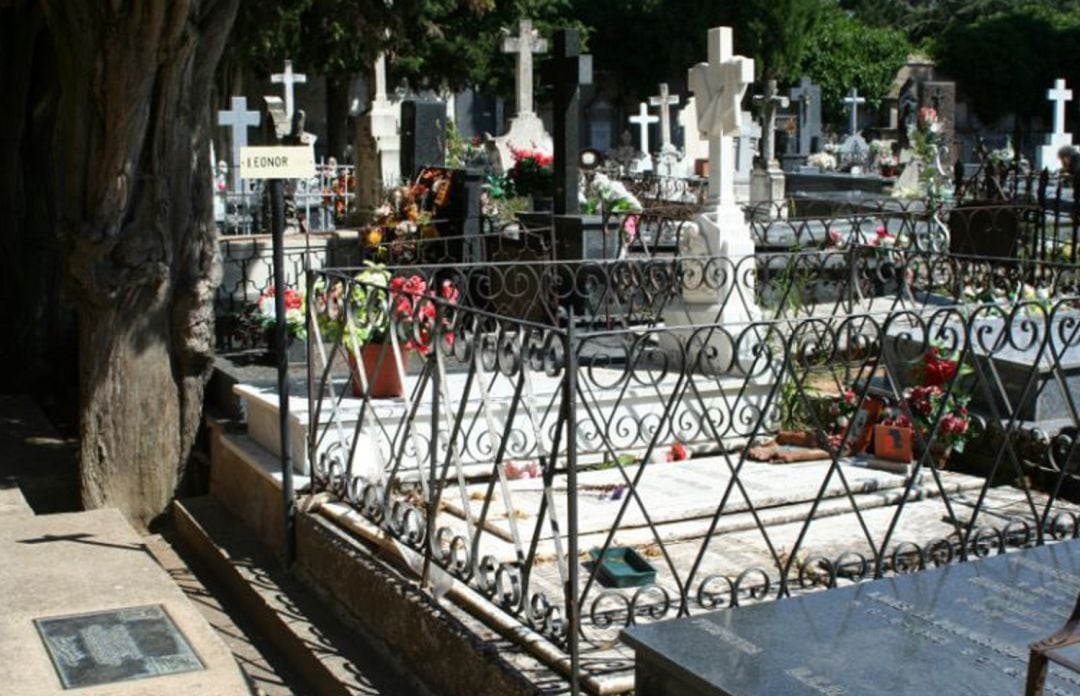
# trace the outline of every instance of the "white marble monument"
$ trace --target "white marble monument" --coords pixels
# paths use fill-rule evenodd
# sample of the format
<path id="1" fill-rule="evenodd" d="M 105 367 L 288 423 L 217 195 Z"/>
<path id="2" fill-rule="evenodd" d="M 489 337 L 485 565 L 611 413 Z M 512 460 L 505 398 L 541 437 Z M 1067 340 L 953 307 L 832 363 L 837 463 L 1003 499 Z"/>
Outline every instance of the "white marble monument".
<path id="1" fill-rule="evenodd" d="M 690 69 L 689 85 L 696 98 L 697 118 L 696 128 L 709 142 L 709 197 L 705 209 L 680 239 L 680 254 L 684 263 L 694 264 L 694 257 L 712 257 L 719 273 L 712 276 L 713 281 L 684 286 L 682 306 L 664 314 L 668 326 L 707 324 L 733 325 L 751 321 L 757 313 L 754 307 L 753 273 L 732 272 L 754 256 L 755 248 L 745 215 L 735 198 L 735 166 L 734 137 L 741 133 L 741 102 L 746 89 L 754 80 L 754 59 L 734 55 L 731 27 L 710 29 L 708 37 L 708 61 Z M 727 337 L 717 332 L 708 332 L 690 350 L 701 350 L 708 346 L 717 369 L 734 369 L 730 362 L 735 348 Z M 739 328 L 733 327 L 732 332 L 737 335 Z"/>
<path id="2" fill-rule="evenodd" d="M 533 100 L 533 55 L 545 53 L 548 49 L 548 42 L 541 38 L 529 19 L 519 21 L 519 36 L 505 35 L 502 47 L 503 52 L 516 54 L 516 84 L 517 112 L 510 122 L 509 132 L 494 139 L 502 171 L 510 170 L 514 162 L 510 148 L 538 150 L 548 153 L 553 153 L 553 143 L 551 135 L 547 133 L 542 121 L 534 111 Z"/>
<path id="3" fill-rule="evenodd" d="M 1054 104 L 1053 123 L 1053 132 L 1049 135 L 1047 144 L 1040 146 L 1038 153 L 1038 166 L 1040 170 L 1044 168 L 1054 173 L 1060 169 L 1060 162 L 1058 158 L 1058 151 L 1064 146 L 1070 146 L 1074 143 L 1072 134 L 1065 131 L 1065 115 L 1066 103 L 1072 100 L 1073 96 L 1072 90 L 1068 89 L 1064 79 L 1056 79 L 1054 87 L 1047 91 L 1047 99 Z"/>
<path id="4" fill-rule="evenodd" d="M 671 94 L 667 82 L 659 85 L 659 94 L 649 98 L 649 105 L 658 108 L 661 133 L 661 146 L 656 158 L 656 171 L 661 176 L 671 177 L 679 175 L 677 169 L 682 155 L 672 142 L 672 130 L 671 107 L 680 105 L 680 96 Z"/>

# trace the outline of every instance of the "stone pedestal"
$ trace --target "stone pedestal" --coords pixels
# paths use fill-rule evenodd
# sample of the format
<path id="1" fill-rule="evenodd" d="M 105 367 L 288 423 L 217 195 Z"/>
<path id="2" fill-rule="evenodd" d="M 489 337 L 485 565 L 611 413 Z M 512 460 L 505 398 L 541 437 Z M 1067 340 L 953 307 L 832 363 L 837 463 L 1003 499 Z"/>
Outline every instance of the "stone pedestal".
<path id="1" fill-rule="evenodd" d="M 778 217 L 786 217 L 786 210 L 784 205 L 786 176 L 783 170 L 778 167 L 775 161 L 766 169 L 755 167 L 752 173 L 751 180 L 750 201 L 754 209 L 754 214 L 760 218 L 767 219 Z"/>
<path id="2" fill-rule="evenodd" d="M 684 356 L 688 369 L 740 373 L 753 362 L 750 354 L 735 356 L 735 341 L 748 323 L 756 320 L 760 314 L 755 304 L 753 262 L 755 247 L 744 213 L 739 206 L 719 206 L 696 217 L 693 225 L 686 226 L 680 239 L 680 257 L 686 283 L 683 288 L 681 301 L 673 301 L 664 312 L 664 324 L 675 330 L 661 335 L 659 339 L 671 356 Z M 719 331 L 696 331 L 689 327 L 715 325 Z M 699 359 L 703 351 L 708 353 L 708 360 Z"/>

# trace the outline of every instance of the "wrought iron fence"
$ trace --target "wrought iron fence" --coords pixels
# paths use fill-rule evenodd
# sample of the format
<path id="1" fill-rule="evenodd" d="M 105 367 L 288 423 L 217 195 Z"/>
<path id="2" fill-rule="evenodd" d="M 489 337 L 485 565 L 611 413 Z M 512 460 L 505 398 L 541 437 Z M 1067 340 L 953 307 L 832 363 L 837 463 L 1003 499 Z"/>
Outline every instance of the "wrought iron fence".
<path id="1" fill-rule="evenodd" d="M 290 181 L 286 188 L 286 201 L 287 217 L 296 219 L 302 231 L 313 232 L 333 231 L 341 226 L 348 212 L 354 208 L 355 188 L 353 181 L 354 166 L 322 160 L 316 165 L 316 175 L 309 179 Z M 248 235 L 268 233 L 268 202 L 264 199 L 265 188 L 262 181 L 245 181 L 242 189 L 231 188 L 230 184 L 239 174 L 239 168 L 223 166 L 216 172 L 214 186 L 214 215 L 220 232 L 225 235 Z"/>
<path id="2" fill-rule="evenodd" d="M 579 265 L 598 272 L 585 285 L 567 284 L 551 312 L 533 318 L 480 302 L 468 269 L 396 269 L 392 278 L 329 270 L 308 274 L 314 364 L 308 447 L 314 491 L 328 493 L 357 513 L 355 524 L 394 549 L 423 586 L 467 587 L 493 610 L 541 636 L 559 656 L 552 665 L 578 681 L 628 670 L 633 658 L 614 643 L 620 627 L 828 588 L 1078 536 L 1080 508 L 1061 498 L 1080 468 L 1080 300 L 1075 268 L 999 259 L 960 259 L 872 247 L 850 248 L 844 278 L 866 253 L 868 272 L 895 284 L 873 290 L 883 303 L 864 308 L 832 303 L 740 323 L 684 320 L 672 309 L 676 296 L 717 272 L 760 278 L 759 260 L 684 259 Z M 580 289 L 596 282 L 642 288 L 657 279 L 670 304 L 650 321 L 613 325 L 578 321 Z M 891 426 L 910 432 L 913 462 L 884 472 L 852 453 L 863 445 L 869 410 L 887 408 Z M 781 432 L 796 432 L 816 451 L 817 461 L 783 466 L 756 462 Z M 604 568 L 610 552 L 633 550 L 644 574 L 637 586 L 620 588 Z M 374 399 L 375 380 L 389 370 L 402 382 L 401 397 Z M 1061 427 L 1036 437 L 1041 448 L 1020 444 L 1032 431 L 1049 408 Z M 1011 295 L 1034 277 L 1046 282 L 1044 296 Z M 536 273 L 534 288 L 547 287 L 543 270 L 521 267 L 492 273 Z M 985 295 L 964 303 L 970 289 Z M 815 254 L 791 254 L 796 263 Z"/>

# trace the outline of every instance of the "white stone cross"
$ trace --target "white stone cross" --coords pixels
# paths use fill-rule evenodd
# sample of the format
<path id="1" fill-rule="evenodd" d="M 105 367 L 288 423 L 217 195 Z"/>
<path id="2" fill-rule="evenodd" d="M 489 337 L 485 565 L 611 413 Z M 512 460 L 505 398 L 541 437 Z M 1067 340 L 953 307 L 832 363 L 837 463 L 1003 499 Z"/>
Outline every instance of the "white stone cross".
<path id="1" fill-rule="evenodd" d="M 859 131 L 858 120 L 858 108 L 860 104 L 866 103 L 866 99 L 859 96 L 857 88 L 853 87 L 848 96 L 843 99 L 844 103 L 850 108 L 850 122 L 849 120 L 850 135 L 857 135 Z"/>
<path id="2" fill-rule="evenodd" d="M 306 74 L 298 73 L 294 73 L 291 60 L 285 60 L 284 73 L 276 73 L 271 75 L 271 82 L 277 84 L 283 84 L 285 108 L 288 117 L 291 122 L 294 112 L 294 84 L 306 84 Z"/>
<path id="3" fill-rule="evenodd" d="M 754 59 L 733 55 L 733 40 L 731 27 L 711 28 L 708 37 L 708 62 L 699 64 L 690 69 L 689 85 L 695 96 L 699 131 L 709 139 L 709 202 L 717 207 L 736 206 L 734 191 L 734 177 L 735 163 L 732 137 L 739 134 L 741 125 L 740 120 L 741 104 L 746 87 L 754 81 Z"/>
<path id="4" fill-rule="evenodd" d="M 671 123 L 670 106 L 679 106 L 680 100 L 680 96 L 669 94 L 669 87 L 667 83 L 660 83 L 660 95 L 650 97 L 649 104 L 654 107 L 658 107 L 660 116 L 661 142 L 664 149 L 670 148 L 671 144 Z"/>
<path id="5" fill-rule="evenodd" d="M 233 168 L 233 190 L 240 193 L 243 189 L 243 183 L 239 176 L 240 149 L 248 144 L 247 131 L 249 127 L 258 127 L 261 122 L 260 112 L 247 110 L 246 98 L 242 96 L 232 96 L 231 101 L 231 109 L 227 111 L 218 111 L 218 125 L 229 127 L 231 131 L 232 159 L 231 164 Z"/>
<path id="6" fill-rule="evenodd" d="M 542 54 L 548 50 L 548 43 L 546 39 L 540 38 L 538 31 L 534 29 L 530 20 L 522 19 L 519 23 L 519 36 L 505 36 L 502 47 L 502 52 L 516 54 L 517 114 L 533 113 L 533 54 Z"/>
<path id="7" fill-rule="evenodd" d="M 1054 88 L 1047 91 L 1047 99 L 1054 103 L 1053 132 L 1056 135 L 1060 135 L 1065 134 L 1065 117 L 1066 103 L 1072 100 L 1073 96 L 1072 90 L 1067 89 L 1065 80 L 1060 78 L 1055 81 Z"/>
<path id="8" fill-rule="evenodd" d="M 648 105 L 641 101 L 638 114 L 629 118 L 630 123 L 639 126 L 641 149 L 645 154 L 650 154 L 649 131 L 649 126 L 660 121 L 660 118 L 649 113 Z"/>

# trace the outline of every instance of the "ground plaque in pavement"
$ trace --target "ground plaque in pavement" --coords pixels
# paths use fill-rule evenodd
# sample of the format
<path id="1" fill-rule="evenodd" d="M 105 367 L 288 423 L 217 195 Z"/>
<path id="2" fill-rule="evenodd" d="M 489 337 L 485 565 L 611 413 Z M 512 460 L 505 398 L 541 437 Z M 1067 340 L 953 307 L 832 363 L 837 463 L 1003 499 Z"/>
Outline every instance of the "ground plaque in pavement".
<path id="1" fill-rule="evenodd" d="M 65 688 L 75 688 L 205 669 L 185 638 L 160 604 L 92 613 L 37 619 L 35 623 Z"/>
<path id="2" fill-rule="evenodd" d="M 804 596 L 629 628 L 621 636 L 636 651 L 636 696 L 715 694 L 737 696 L 772 694 L 830 696 L 879 693 L 900 694 L 969 694 L 983 696 L 1023 694 L 1031 643 L 1055 633 L 1068 619 L 1080 591 L 1080 542 L 1072 541 Z M 1080 674 L 1051 666 L 1045 694 L 1080 694 Z"/>

